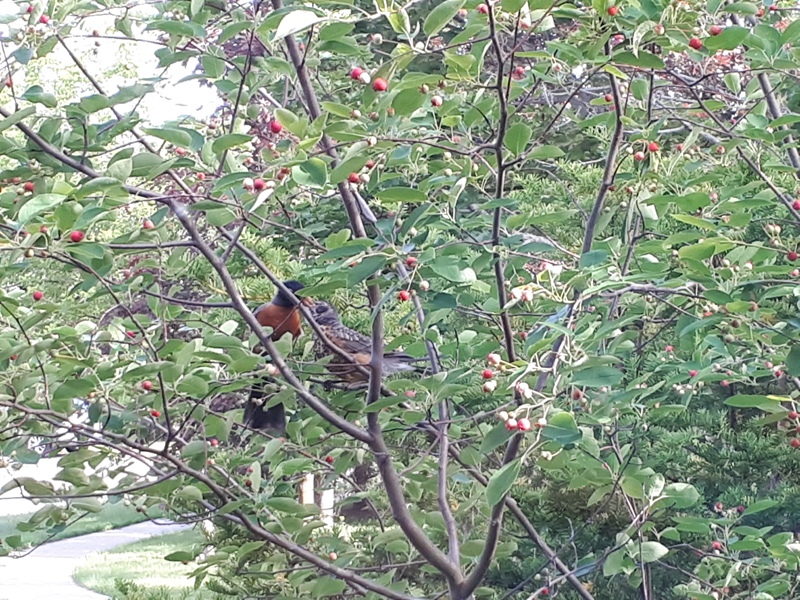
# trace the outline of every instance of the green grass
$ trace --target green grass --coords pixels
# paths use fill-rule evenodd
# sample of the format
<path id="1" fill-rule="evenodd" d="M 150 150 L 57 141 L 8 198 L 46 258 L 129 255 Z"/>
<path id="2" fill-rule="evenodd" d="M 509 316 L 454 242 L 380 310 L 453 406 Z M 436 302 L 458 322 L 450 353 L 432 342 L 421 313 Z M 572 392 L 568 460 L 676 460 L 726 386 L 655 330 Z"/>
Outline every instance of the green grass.
<path id="1" fill-rule="evenodd" d="M 163 557 L 173 552 L 189 550 L 193 546 L 205 546 L 205 539 L 201 533 L 195 530 L 188 530 L 159 536 L 120 546 L 109 551 L 90 555 L 72 576 L 78 584 L 97 592 L 108 595 L 115 599 L 138 600 L 210 600 L 219 597 L 206 589 L 193 590 L 194 580 L 188 577 L 196 565 L 167 561 Z"/>
<path id="2" fill-rule="evenodd" d="M 125 506 L 121 503 L 105 504 L 99 513 L 90 513 L 66 527 L 62 525 L 31 531 L 20 531 L 17 526 L 28 522 L 35 513 L 0 517 L 0 539 L 6 539 L 17 535 L 21 536 L 21 545 L 17 548 L 27 548 L 41 543 L 45 541 L 52 541 L 69 538 L 94 532 L 115 529 L 146 520 L 145 516 L 135 511 L 133 507 Z"/>

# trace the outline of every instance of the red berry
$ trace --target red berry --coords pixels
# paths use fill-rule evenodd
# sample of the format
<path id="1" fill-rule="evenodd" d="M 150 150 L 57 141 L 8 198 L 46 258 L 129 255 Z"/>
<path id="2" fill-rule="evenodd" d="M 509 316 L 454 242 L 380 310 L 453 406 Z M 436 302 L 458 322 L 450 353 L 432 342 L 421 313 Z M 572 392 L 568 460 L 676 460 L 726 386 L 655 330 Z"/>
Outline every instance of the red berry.
<path id="1" fill-rule="evenodd" d="M 481 4 L 477 6 L 477 8 L 478 12 L 482 14 L 488 14 L 489 12 L 489 8 L 487 4 Z"/>
<path id="2" fill-rule="evenodd" d="M 50 18 L 48 15 L 44 14 L 40 16 L 40 23 L 45 24 L 49 23 Z"/>
<path id="3" fill-rule="evenodd" d="M 782 375 L 782 371 L 777 369 L 774 371 L 774 375 L 776 378 L 780 378 Z"/>
<path id="4" fill-rule="evenodd" d="M 718 511 L 722 511 L 724 508 L 724 506 L 722 502 L 718 502 L 714 505 L 714 509 Z"/>
<path id="5" fill-rule="evenodd" d="M 27 8 L 27 13 L 32 13 L 34 11 L 34 7 L 31 5 L 30 4 Z"/>
<path id="6" fill-rule="evenodd" d="M 800 200 L 795 200 L 792 205 L 793 209 L 798 210 L 800 210 Z"/>
<path id="7" fill-rule="evenodd" d="M 521 431 L 527 431 L 531 429 L 531 423 L 529 419 L 525 418 L 520 418 L 517 424 L 517 428 Z"/>
<path id="8" fill-rule="evenodd" d="M 417 257 L 409 256 L 406 260 L 406 264 L 410 267 L 414 266 L 418 261 Z"/>
<path id="9" fill-rule="evenodd" d="M 550 594 L 549 588 L 546 587 L 542 589 L 540 594 L 543 596 L 546 596 Z"/>
<path id="10" fill-rule="evenodd" d="M 572 393 L 572 398 L 575 400 L 579 400 L 583 397 L 583 393 L 580 389 L 575 389 Z"/>
<path id="11" fill-rule="evenodd" d="M 246 479 L 245 482 L 244 481 L 246 487 L 252 487 L 252 481 L 250 479 Z"/>
<path id="12" fill-rule="evenodd" d="M 70 235 L 70 240 L 75 243 L 81 242 L 84 239 L 85 235 L 82 231 L 73 231 Z"/>
<path id="13" fill-rule="evenodd" d="M 127 336 L 132 338 L 135 337 L 136 333 L 133 331 L 128 331 L 126 332 Z"/>
<path id="14" fill-rule="evenodd" d="M 155 227 L 154 223 L 150 220 L 149 219 L 144 221 L 143 225 L 143 229 L 150 230 L 150 229 L 154 229 Z"/>
<path id="15" fill-rule="evenodd" d="M 798 253 L 795 251 L 789 251 L 787 254 L 787 259 L 792 262 L 797 260 L 798 258 Z"/>
<path id="16" fill-rule="evenodd" d="M 443 101 L 442 97 L 437 95 L 438 96 L 433 96 L 431 99 L 431 105 L 435 107 L 439 107 L 443 105 Z"/>
<path id="17" fill-rule="evenodd" d="M 202 173 L 197 173 L 196 176 L 198 180 L 204 180 L 206 176 L 205 173 L 204 173 L 200 172 Z"/>
<path id="18" fill-rule="evenodd" d="M 608 14 L 611 16 L 615 16 L 619 13 L 619 8 L 616 6 L 612 6 L 607 9 Z"/>
<path id="19" fill-rule="evenodd" d="M 718 25 L 714 25 L 710 27 L 709 31 L 710 35 L 715 36 L 720 35 L 722 31 L 722 27 Z"/>
<path id="20" fill-rule="evenodd" d="M 797 419 L 799 415 L 798 412 L 794 411 L 790 411 L 787 416 L 790 419 Z"/>
<path id="21" fill-rule="evenodd" d="M 408 390 L 403 394 L 407 397 L 412 398 L 416 397 L 416 391 L 414 390 Z"/>
<path id="22" fill-rule="evenodd" d="M 605 94 L 604 99 L 607 102 L 612 102 L 613 100 L 613 96 L 610 94 Z"/>
<path id="23" fill-rule="evenodd" d="M 676 148 L 678 151 L 682 151 L 683 149 L 683 144 L 677 144 Z"/>
<path id="24" fill-rule="evenodd" d="M 359 183 L 360 179 L 358 174 L 356 173 L 351 173 L 348 177 L 348 181 L 351 183 L 355 184 Z"/>
<path id="25" fill-rule="evenodd" d="M 411 296 L 410 292 L 406 290 L 403 290 L 399 292 L 398 297 L 401 301 L 407 301 L 409 300 Z"/>
<path id="26" fill-rule="evenodd" d="M 672 345 L 668 345 L 665 347 L 665 351 L 668 352 L 673 352 L 674 349 Z"/>
<path id="27" fill-rule="evenodd" d="M 658 152 L 660 148 L 659 149 L 659 145 L 655 142 L 651 142 L 648 147 L 649 152 Z"/>
<path id="28" fill-rule="evenodd" d="M 276 120 L 271 120 L 270 125 L 269 124 L 270 130 L 273 134 L 278 134 L 282 132 L 283 126 L 280 122 Z"/>
<path id="29" fill-rule="evenodd" d="M 35 302 L 36 301 L 40 301 L 43 297 L 43 292 L 39 291 L 35 291 L 32 296 Z"/>
<path id="30" fill-rule="evenodd" d="M 350 72 L 350 77 L 354 80 L 358 80 L 361 75 L 362 75 L 364 71 L 359 67 L 353 67 Z"/>
<path id="31" fill-rule="evenodd" d="M 141 385 L 144 390 L 148 391 L 152 390 L 153 386 L 152 382 L 148 380 L 144 380 Z"/>
<path id="32" fill-rule="evenodd" d="M 778 6 L 776 5 L 771 5 L 769 8 L 770 11 L 776 11 L 778 8 Z"/>
<path id="33" fill-rule="evenodd" d="M 730 382 L 727 380 L 722 380 L 719 384 L 723 387 L 728 387 L 730 386 Z"/>
<path id="34" fill-rule="evenodd" d="M 641 151 L 637 151 L 634 155 L 634 160 L 639 161 L 643 161 L 645 158 L 645 153 Z"/>
<path id="35" fill-rule="evenodd" d="M 11 78 L 7 78 L 5 81 L 5 86 L 9 88 L 12 88 L 14 84 L 13 85 L 13 81 Z"/>
<path id="36" fill-rule="evenodd" d="M 33 192 L 35 187 L 35 186 L 34 182 L 30 181 L 26 182 L 25 181 L 24 187 L 25 191 L 29 192 Z"/>
<path id="37" fill-rule="evenodd" d="M 334 462 L 334 458 L 330 455 L 329 455 L 325 457 L 325 461 L 330 464 L 331 464 Z"/>
<path id="38" fill-rule="evenodd" d="M 16 354 L 10 356 L 10 360 L 16 360 L 18 357 L 18 355 Z"/>
<path id="39" fill-rule="evenodd" d="M 517 420 L 513 418 L 510 418 L 506 421 L 505 426 L 506 424 L 506 429 L 510 431 L 516 430 L 518 428 L 518 424 Z"/>
<path id="40" fill-rule="evenodd" d="M 375 164 L 375 161 L 370 159 L 370 160 L 367 161 L 365 165 L 368 169 L 370 169 L 374 168 Z"/>
<path id="41" fill-rule="evenodd" d="M 689 46 L 693 49 L 698 50 L 702 48 L 703 44 L 701 40 L 697 38 L 692 38 L 689 42 Z"/>
<path id="42" fill-rule="evenodd" d="M 151 410 L 151 416 L 154 416 L 152 417 L 157 418 L 161 416 L 161 415 L 160 411 L 153 409 L 155 410 Z"/>
<path id="43" fill-rule="evenodd" d="M 254 190 L 259 191 L 263 190 L 266 186 L 265 180 L 261 179 L 255 179 L 254 182 Z"/>
<path id="44" fill-rule="evenodd" d="M 373 82 L 372 86 L 374 91 L 378 92 L 382 92 L 388 90 L 388 83 L 385 79 L 381 78 L 376 78 Z"/>
<path id="45" fill-rule="evenodd" d="M 764 15 L 764 11 L 763 8 L 759 8 L 756 14 L 757 17 L 761 17 Z"/>
<path id="46" fill-rule="evenodd" d="M 736 510 L 737 510 L 737 512 L 741 514 L 741 513 L 745 512 L 746 508 L 743 506 L 738 506 Z"/>
<path id="47" fill-rule="evenodd" d="M 527 339 L 528 335 L 528 333 L 524 331 L 523 331 L 519 333 L 519 336 L 523 341 Z"/>
<path id="48" fill-rule="evenodd" d="M 494 371 L 490 369 L 487 369 L 483 370 L 482 375 L 483 379 L 492 379 L 494 375 Z"/>
<path id="49" fill-rule="evenodd" d="M 186 154 L 187 153 L 186 149 L 182 147 L 179 147 L 175 149 L 177 154 L 182 156 Z"/>
<path id="50" fill-rule="evenodd" d="M 45 234 L 49 231 L 48 230 L 47 226 L 44 226 L 44 225 L 39 228 L 40 233 Z"/>
<path id="51" fill-rule="evenodd" d="M 723 544 L 718 541 L 714 541 L 712 544 L 712 548 L 715 550 L 721 550 L 723 546 L 721 545 Z"/>
<path id="52" fill-rule="evenodd" d="M 795 448 L 799 448 L 800 446 L 800 438 L 793 438 L 790 442 L 791 447 Z"/>
<path id="53" fill-rule="evenodd" d="M 693 377 L 697 376 L 698 372 L 697 370 L 690 370 L 689 373 L 690 377 Z"/>

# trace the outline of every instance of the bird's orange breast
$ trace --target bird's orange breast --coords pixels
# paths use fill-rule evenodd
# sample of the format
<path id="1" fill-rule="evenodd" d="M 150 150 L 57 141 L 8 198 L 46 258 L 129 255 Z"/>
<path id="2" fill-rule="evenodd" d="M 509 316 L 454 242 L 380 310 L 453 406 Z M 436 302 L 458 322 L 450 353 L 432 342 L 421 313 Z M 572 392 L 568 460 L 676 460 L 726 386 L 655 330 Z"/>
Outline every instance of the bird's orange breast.
<path id="1" fill-rule="evenodd" d="M 288 332 L 295 338 L 299 336 L 301 332 L 301 319 L 300 314 L 296 307 L 283 307 L 276 304 L 270 303 L 259 308 L 255 315 L 258 322 L 264 327 L 269 327 L 274 330 L 270 337 L 274 340 L 279 339 Z"/>

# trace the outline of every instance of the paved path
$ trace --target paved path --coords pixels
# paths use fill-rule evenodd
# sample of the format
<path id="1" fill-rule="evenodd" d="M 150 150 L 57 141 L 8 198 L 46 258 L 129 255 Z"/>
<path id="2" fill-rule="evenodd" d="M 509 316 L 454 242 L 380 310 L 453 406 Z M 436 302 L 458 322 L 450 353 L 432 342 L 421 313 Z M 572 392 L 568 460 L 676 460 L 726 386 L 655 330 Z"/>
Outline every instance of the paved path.
<path id="1" fill-rule="evenodd" d="M 189 526 L 176 524 L 160 526 L 147 521 L 114 530 L 94 533 L 45 544 L 23 558 L 0 558 L 0 600 L 35 600 L 39 599 L 78 600 L 101 600 L 107 597 L 78 586 L 72 579 L 72 573 L 88 554 L 108 550 L 117 546 L 158 535 L 182 530 Z"/>

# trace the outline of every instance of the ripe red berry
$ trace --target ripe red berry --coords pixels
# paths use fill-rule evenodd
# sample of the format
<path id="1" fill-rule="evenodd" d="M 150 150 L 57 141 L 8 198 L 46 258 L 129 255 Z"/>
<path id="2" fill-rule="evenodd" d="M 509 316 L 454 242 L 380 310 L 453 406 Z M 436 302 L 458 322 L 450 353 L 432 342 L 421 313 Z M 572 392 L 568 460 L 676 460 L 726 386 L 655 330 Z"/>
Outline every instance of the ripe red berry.
<path id="1" fill-rule="evenodd" d="M 778 8 L 778 6 L 776 5 L 771 5 L 769 8 L 770 11 L 776 11 Z"/>
<path id="2" fill-rule="evenodd" d="M 245 482 L 244 481 L 246 487 L 252 487 L 252 481 L 250 479 L 246 479 Z"/>
<path id="3" fill-rule="evenodd" d="M 35 10 L 34 9 L 33 5 L 29 5 L 27 8 L 27 13 L 31 13 Z"/>
<path id="4" fill-rule="evenodd" d="M 689 46 L 693 49 L 698 50 L 702 48 L 703 44 L 701 40 L 697 38 L 692 38 L 689 42 Z"/>
<path id="5" fill-rule="evenodd" d="M 798 210 L 800 210 L 800 200 L 795 200 L 792 205 L 793 209 Z"/>
<path id="6" fill-rule="evenodd" d="M 70 240 L 75 243 L 81 242 L 84 239 L 85 235 L 82 231 L 76 231 L 78 230 L 74 231 L 70 234 Z"/>
<path id="7" fill-rule="evenodd" d="M 690 370 L 689 373 L 690 377 L 693 377 L 697 376 L 698 372 L 697 370 Z"/>
<path id="8" fill-rule="evenodd" d="M 401 301 L 407 301 L 409 300 L 411 296 L 410 292 L 406 290 L 403 290 L 399 292 L 398 297 Z"/>
<path id="9" fill-rule="evenodd" d="M 411 267 L 415 265 L 418 261 L 417 257 L 410 256 L 406 258 L 406 262 L 407 266 Z"/>
<path id="10" fill-rule="evenodd" d="M 542 589 L 540 595 L 545 596 L 549 595 L 550 591 L 549 592 L 549 588 L 546 587 Z"/>
<path id="11" fill-rule="evenodd" d="M 665 351 L 668 352 L 673 352 L 674 349 L 672 345 L 668 345 L 665 347 Z"/>
<path id="12" fill-rule="evenodd" d="M 27 193 L 28 192 L 33 192 L 35 187 L 35 186 L 34 182 L 30 181 L 26 182 L 25 181 L 24 188 Z"/>
<path id="13" fill-rule="evenodd" d="M 737 512 L 741 514 L 741 513 L 745 512 L 746 508 L 743 506 L 738 506 L 736 510 L 737 510 Z"/>
<path id="14" fill-rule="evenodd" d="M 712 544 L 712 548 L 715 550 L 721 550 L 723 546 L 722 547 L 722 543 L 718 541 L 714 541 Z"/>
<path id="15" fill-rule="evenodd" d="M 40 301 L 43 297 L 43 292 L 39 291 L 35 291 L 32 296 L 34 301 Z"/>
<path id="16" fill-rule="evenodd" d="M 516 430 L 518 428 L 518 424 L 517 420 L 513 418 L 510 418 L 506 421 L 505 426 L 506 424 L 506 429 L 510 431 Z"/>
<path id="17" fill-rule="evenodd" d="M 714 509 L 717 511 L 722 511 L 724 508 L 724 506 L 722 502 L 718 502 L 714 505 Z"/>
<path id="18" fill-rule="evenodd" d="M 604 99 L 607 102 L 612 102 L 613 100 L 613 96 L 610 94 L 605 94 Z"/>
<path id="19" fill-rule="evenodd" d="M 619 8 L 616 6 L 612 6 L 607 9 L 608 14 L 611 16 L 615 16 L 619 13 Z"/>
<path id="20" fill-rule="evenodd" d="M 651 142 L 648 147 L 649 152 L 658 152 L 660 148 L 659 149 L 659 145 L 655 142 Z"/>
<path id="21" fill-rule="evenodd" d="M 196 174 L 197 179 L 202 181 L 203 180 L 206 178 L 206 174 L 201 172 Z"/>
<path id="22" fill-rule="evenodd" d="M 371 159 L 367 161 L 365 165 L 368 169 L 370 169 L 374 168 L 375 164 L 375 161 Z"/>
<path id="23" fill-rule="evenodd" d="M 10 360 L 16 360 L 18 357 L 18 355 L 16 354 L 10 356 Z"/>
<path id="24" fill-rule="evenodd" d="M 790 411 L 787 416 L 790 419 L 797 419 L 799 415 L 797 411 Z"/>
<path id="25" fill-rule="evenodd" d="M 722 27 L 718 25 L 714 25 L 710 27 L 709 31 L 710 35 L 715 36 L 720 35 L 722 31 Z"/>
<path id="26" fill-rule="evenodd" d="M 643 161 L 645 158 L 645 153 L 641 151 L 637 151 L 634 155 L 634 160 L 639 161 Z"/>
<path id="27" fill-rule="evenodd" d="M 141 385 L 144 390 L 148 391 L 152 390 L 153 386 L 152 382 L 148 380 L 144 380 Z"/>
<path id="28" fill-rule="evenodd" d="M 136 333 L 134 331 L 130 331 L 130 330 L 126 332 L 126 334 L 127 336 L 132 338 L 135 337 Z"/>
<path id="29" fill-rule="evenodd" d="M 730 386 L 730 382 L 727 380 L 722 380 L 719 384 L 723 387 L 728 387 Z"/>
<path id="30" fill-rule="evenodd" d="M 334 462 L 334 458 L 330 455 L 329 455 L 325 457 L 325 461 L 330 464 L 331 464 Z"/>
<path id="31" fill-rule="evenodd" d="M 798 253 L 795 251 L 789 251 L 787 254 L 787 259 L 792 262 L 797 260 L 798 258 Z"/>
<path id="32" fill-rule="evenodd" d="M 478 12 L 482 14 L 487 14 L 489 13 L 489 9 L 487 4 L 481 4 L 477 6 L 477 8 Z"/>
<path id="33" fill-rule="evenodd" d="M 494 375 L 494 371 L 491 369 L 487 369 L 483 370 L 482 375 L 483 379 L 492 379 Z"/>
<path id="34" fill-rule="evenodd" d="M 350 72 L 350 78 L 357 81 L 364 71 L 359 67 L 353 67 Z"/>
<path id="35" fill-rule="evenodd" d="M 388 90 L 388 83 L 385 79 L 381 78 L 376 78 L 373 82 L 372 86 L 374 91 L 378 92 L 382 92 Z"/>
<path id="36" fill-rule="evenodd" d="M 155 227 L 154 223 L 150 220 L 148 219 L 143 222 L 143 229 L 150 230 L 150 229 L 154 229 Z"/>
<path id="37" fill-rule="evenodd" d="M 531 423 L 529 419 L 527 418 L 520 418 L 517 424 L 517 428 L 521 431 L 527 431 L 531 429 Z"/>
<path id="38" fill-rule="evenodd" d="M 48 15 L 44 14 L 40 16 L 40 23 L 45 24 L 49 23 L 50 19 L 50 18 Z"/>
<path id="39" fill-rule="evenodd" d="M 161 416 L 161 415 L 160 411 L 153 409 L 155 410 L 151 410 L 151 416 L 154 416 L 152 417 L 157 418 Z"/>
<path id="40" fill-rule="evenodd" d="M 794 448 L 799 448 L 800 446 L 800 438 L 793 438 L 790 442 L 791 447 Z"/>
<path id="41" fill-rule="evenodd" d="M 580 389 L 575 389 L 572 393 L 572 398 L 575 400 L 579 400 L 583 397 L 583 393 Z"/>
<path id="42" fill-rule="evenodd" d="M 271 120 L 270 125 L 269 124 L 270 130 L 273 134 L 278 134 L 282 132 L 283 126 L 280 122 L 276 120 Z"/>
<path id="43" fill-rule="evenodd" d="M 219 441 L 215 438 L 212 438 L 209 442 L 212 447 L 216 447 L 219 445 Z"/>
<path id="44" fill-rule="evenodd" d="M 358 174 L 356 173 L 351 173 L 348 177 L 348 181 L 351 183 L 355 184 L 359 183 L 360 179 Z"/>
<path id="45" fill-rule="evenodd" d="M 187 153 L 186 149 L 182 147 L 179 147 L 175 150 L 178 155 L 182 156 L 186 154 Z"/>
<path id="46" fill-rule="evenodd" d="M 254 190 L 259 191 L 263 190 L 266 186 L 266 184 L 264 180 L 259 178 L 254 180 Z"/>
<path id="47" fill-rule="evenodd" d="M 433 96 L 431 99 L 431 105 L 434 107 L 438 107 L 442 106 L 443 102 L 443 101 L 442 97 L 437 95 L 438 96 Z"/>

